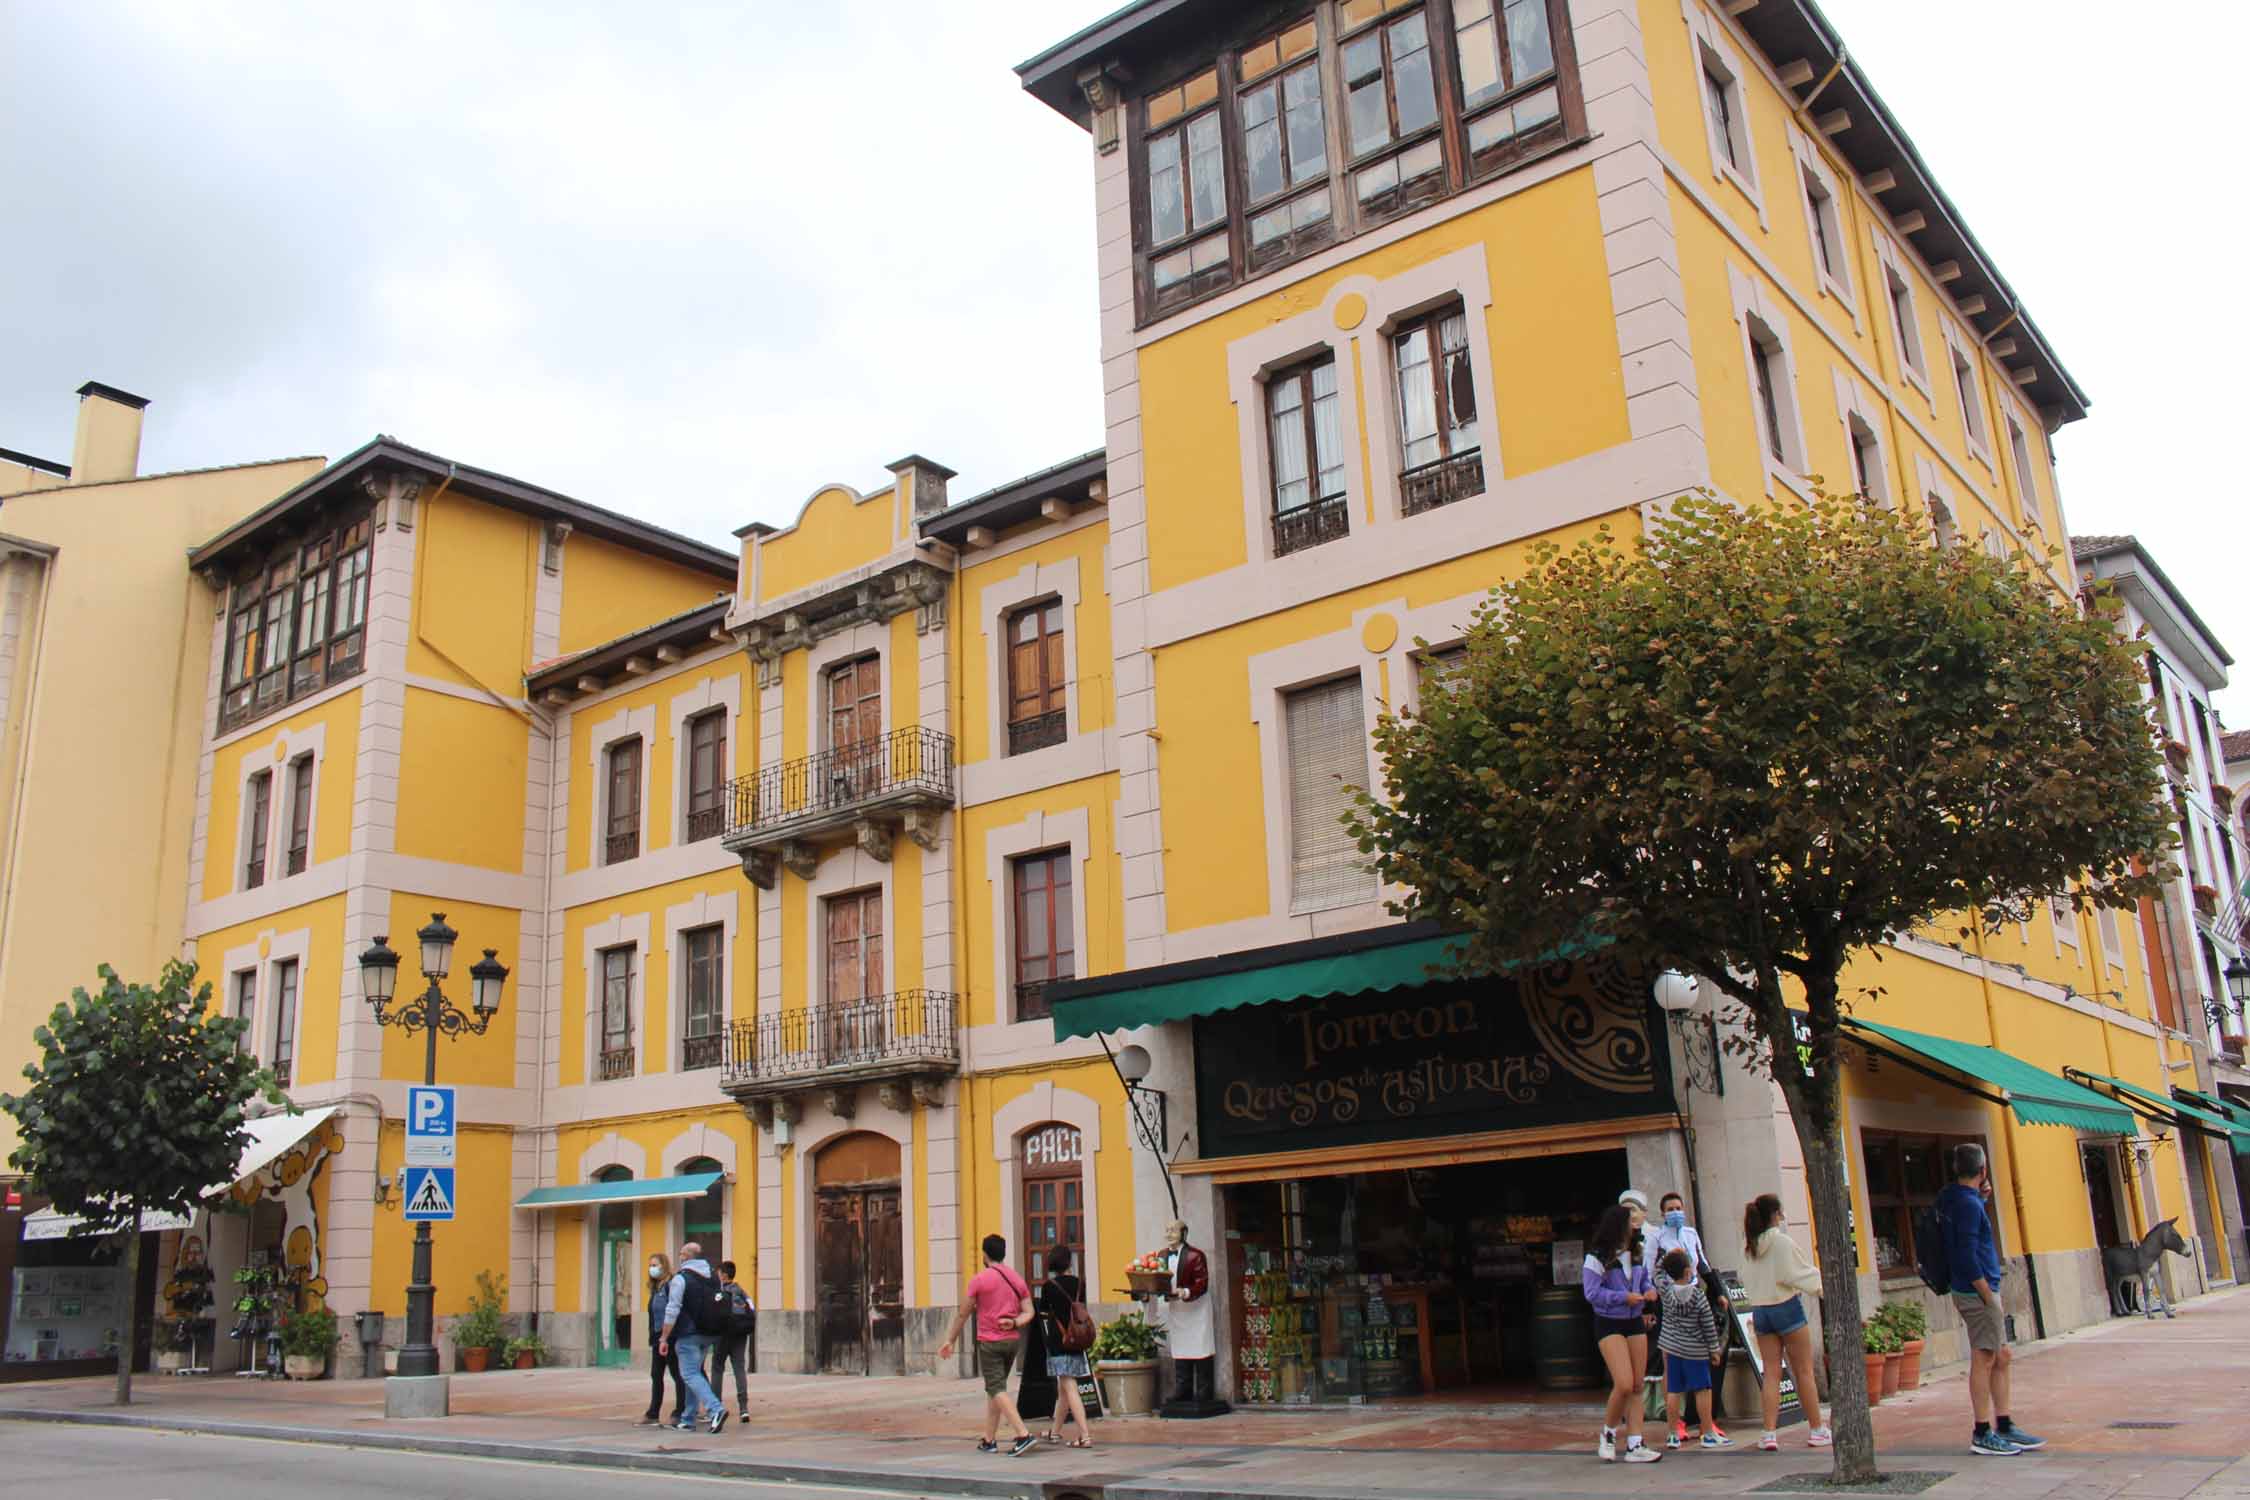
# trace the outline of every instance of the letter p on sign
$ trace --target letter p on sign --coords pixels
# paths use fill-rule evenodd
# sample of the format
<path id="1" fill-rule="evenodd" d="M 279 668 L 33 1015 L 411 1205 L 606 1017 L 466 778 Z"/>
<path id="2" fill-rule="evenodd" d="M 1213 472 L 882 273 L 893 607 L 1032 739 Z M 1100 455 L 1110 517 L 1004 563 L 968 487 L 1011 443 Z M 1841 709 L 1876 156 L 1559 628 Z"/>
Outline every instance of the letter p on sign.
<path id="1" fill-rule="evenodd" d="M 405 1133 L 405 1164 L 409 1166 L 452 1166 L 455 1162 L 456 1129 L 455 1090 L 449 1086 L 416 1086 L 409 1089 Z"/>

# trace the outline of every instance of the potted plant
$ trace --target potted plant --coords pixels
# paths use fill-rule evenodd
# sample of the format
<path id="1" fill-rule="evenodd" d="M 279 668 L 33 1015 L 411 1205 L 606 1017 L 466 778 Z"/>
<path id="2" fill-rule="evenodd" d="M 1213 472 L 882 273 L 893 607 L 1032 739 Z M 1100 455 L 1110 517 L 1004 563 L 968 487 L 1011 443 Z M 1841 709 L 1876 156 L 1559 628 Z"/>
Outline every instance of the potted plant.
<path id="1" fill-rule="evenodd" d="M 551 1359 L 552 1351 L 535 1331 L 507 1341 L 504 1352 L 506 1360 L 516 1369 L 530 1369 Z"/>
<path id="2" fill-rule="evenodd" d="M 1126 1313 L 1100 1327 L 1090 1352 L 1105 1411 L 1121 1415 L 1149 1412 L 1154 1406 L 1158 1347 L 1157 1336 L 1138 1311 Z"/>
<path id="3" fill-rule="evenodd" d="M 1879 1315 L 1887 1320 L 1900 1340 L 1899 1390 L 1911 1390 L 1919 1388 L 1921 1358 L 1926 1345 L 1927 1325 L 1927 1310 L 1918 1300 L 1885 1303 Z"/>
<path id="4" fill-rule="evenodd" d="M 2215 806 L 2222 816 L 2232 813 L 2235 802 L 2235 795 L 2233 789 L 2224 783 L 2214 782 L 2212 789 L 2212 799 Z"/>
<path id="5" fill-rule="evenodd" d="M 172 1374 L 184 1367 L 187 1357 L 181 1332 L 182 1319 L 161 1319 L 154 1324 L 152 1343 L 155 1353 L 155 1364 L 159 1373 Z"/>
<path id="6" fill-rule="evenodd" d="M 1899 1353 L 1900 1341 L 1895 1331 L 1879 1317 L 1863 1325 L 1863 1345 L 1869 1407 L 1880 1404 L 1884 1390 L 1886 1361 Z"/>
<path id="7" fill-rule="evenodd" d="M 2205 884 L 2197 884 L 2192 887 L 2192 894 L 2197 910 L 2206 917 L 2215 918 L 2217 914 L 2219 893 L 2215 887 Z"/>
<path id="8" fill-rule="evenodd" d="M 2189 767 L 2190 749 L 2186 742 L 2175 738 L 2168 738 L 2163 744 L 2163 753 L 2174 769 L 2183 772 Z"/>
<path id="9" fill-rule="evenodd" d="M 476 1277 L 476 1290 L 468 1300 L 468 1311 L 454 1326 L 452 1333 L 460 1368 L 467 1372 L 481 1372 L 487 1368 L 493 1351 L 506 1343 L 504 1312 L 506 1279 L 481 1270 Z"/>
<path id="10" fill-rule="evenodd" d="M 322 1306 L 291 1313 L 282 1323 L 281 1336 L 285 1371 L 290 1379 L 309 1380 L 321 1378 L 338 1339 L 337 1319 L 331 1310 Z"/>

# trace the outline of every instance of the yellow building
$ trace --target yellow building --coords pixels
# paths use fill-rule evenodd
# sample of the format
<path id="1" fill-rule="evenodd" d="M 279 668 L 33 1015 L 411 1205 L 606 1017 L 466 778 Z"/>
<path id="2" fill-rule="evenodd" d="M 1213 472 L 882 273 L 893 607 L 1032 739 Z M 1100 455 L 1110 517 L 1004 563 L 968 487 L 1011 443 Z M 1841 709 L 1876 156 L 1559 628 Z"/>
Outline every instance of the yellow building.
<path id="1" fill-rule="evenodd" d="M 357 956 L 379 935 L 412 957 L 415 933 L 440 912 L 461 937 L 448 993 L 466 1007 L 468 962 L 479 949 L 496 950 L 514 974 L 488 1031 L 439 1038 L 439 1079 L 459 1088 L 459 1216 L 436 1237 L 437 1313 L 458 1314 L 480 1270 L 506 1276 L 511 1311 L 551 1304 L 560 1267 L 515 1200 L 552 1177 L 558 1113 L 580 1107 L 578 1094 L 541 1085 L 557 1075 L 568 875 L 562 863 L 570 746 L 551 715 L 525 698 L 533 665 L 724 596 L 735 569 L 728 553 L 531 485 L 378 437 L 240 520 L 203 536 L 188 560 L 218 606 L 198 638 L 206 689 L 194 706 L 200 731 L 187 818 L 185 949 L 217 989 L 216 1003 L 251 1022 L 250 1045 L 285 1080 L 308 1143 L 284 1197 L 209 1224 L 209 1259 L 222 1276 L 258 1257 L 281 1262 L 340 1315 L 383 1309 L 399 1339 L 412 1232 L 399 1215 L 404 1091 L 424 1076 L 423 1038 L 379 1027 L 363 1000 Z M 338 1368 L 359 1368 L 350 1341 Z"/>
<path id="2" fill-rule="evenodd" d="M 1661 1027 L 1646 986 L 1591 965 L 1486 988 L 1417 992 L 1431 936 L 1392 925 L 1377 884 L 1335 829 L 1344 785 L 1367 785 L 1374 716 L 1423 692 L 1480 599 L 1540 538 L 1638 530 L 1650 508 L 1697 486 L 1786 504 L 1820 477 L 1926 516 L 1936 543 L 2028 548 L 2073 591 L 2049 437 L 2087 402 L 1825 19 L 1799 0 L 1337 0 L 1252 7 L 1151 2 L 1127 7 L 1021 66 L 1024 87 L 1091 135 L 1107 436 L 1106 592 L 1112 627 L 1123 969 L 1058 992 L 1057 1036 L 1111 1035 L 1169 1107 L 1173 1186 L 1199 1240 L 1223 1247 L 1220 1381 L 1248 1399 L 1372 1393 L 1528 1374 L 1533 1310 L 1564 1250 L 1626 1183 L 1687 1192 L 1718 1259 L 1743 1201 L 1775 1189 L 1802 1219 L 1802 1170 L 1775 1088 L 1717 1056 L 1709 1016 Z M 2151 1012 L 2147 954 L 2115 920 L 2044 903 L 2000 935 L 1963 945 L 1948 931 L 1908 937 L 1860 982 L 1882 984 L 1846 1095 L 1865 1294 L 1915 1296 L 1910 1227 L 1953 1140 L 1987 1143 L 2019 1334 L 2057 1332 L 2106 1315 L 2097 1237 L 2126 1239 L 2217 1194 L 2169 1090 L 2188 1058 Z M 1319 1312 L 1319 1349 L 1293 1345 L 1280 1369 L 1242 1321 L 1247 1274 L 1272 1266 Z M 1163 1173 L 1136 1151 L 1133 1211 L 1141 1245 L 1170 1213 Z M 2183 1290 L 2232 1277 L 2232 1250 L 2217 1233 L 2193 1263 L 2167 1265 Z M 1939 1309 L 1936 1356 L 1958 1350 L 1957 1325 Z"/>
<path id="3" fill-rule="evenodd" d="M 98 988 L 96 965 L 107 962 L 128 978 L 150 981 L 179 948 L 199 734 L 198 693 L 214 600 L 180 563 L 191 547 L 318 469 L 321 460 L 306 457 L 144 477 L 138 472 L 145 399 L 95 381 L 81 387 L 70 464 L 0 450 L 0 1075 L 14 1082 L 35 1052 L 31 1033 L 79 984 Z M 13 1117 L 0 1116 L 0 1160 L 17 1141 Z"/>

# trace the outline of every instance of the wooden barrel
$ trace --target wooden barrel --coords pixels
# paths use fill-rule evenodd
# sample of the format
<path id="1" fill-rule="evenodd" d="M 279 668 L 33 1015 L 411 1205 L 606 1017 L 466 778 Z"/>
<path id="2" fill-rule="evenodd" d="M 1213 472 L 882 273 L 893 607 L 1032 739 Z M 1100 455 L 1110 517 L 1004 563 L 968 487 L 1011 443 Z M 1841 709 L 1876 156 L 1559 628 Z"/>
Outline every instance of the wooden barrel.
<path id="1" fill-rule="evenodd" d="M 1536 1382 L 1542 1389 L 1587 1389 L 1607 1383 L 1593 1338 L 1590 1311 L 1579 1288 L 1552 1287 L 1539 1290 L 1534 1300 L 1530 1329 Z"/>

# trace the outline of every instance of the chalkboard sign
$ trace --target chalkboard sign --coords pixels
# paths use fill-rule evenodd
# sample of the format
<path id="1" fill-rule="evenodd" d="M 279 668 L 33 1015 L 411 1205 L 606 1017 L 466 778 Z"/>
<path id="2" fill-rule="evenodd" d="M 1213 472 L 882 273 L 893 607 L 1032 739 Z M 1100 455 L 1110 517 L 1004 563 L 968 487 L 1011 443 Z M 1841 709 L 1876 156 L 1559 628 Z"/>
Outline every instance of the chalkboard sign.
<path id="1" fill-rule="evenodd" d="M 1205 1158 L 1668 1113 L 1675 1109 L 1664 1042 L 1645 973 L 1599 961 L 1545 966 L 1507 976 L 1439 981 L 1372 994 L 1242 1008 L 1196 1019 L 1198 1142 Z"/>
<path id="2" fill-rule="evenodd" d="M 1747 1305 L 1745 1290 L 1738 1276 L 1730 1271 L 1723 1274 L 1738 1335 L 1748 1354 L 1751 1370 L 1763 1387 L 1764 1367 L 1758 1339 L 1753 1326 L 1752 1312 Z M 1784 1361 L 1780 1381 L 1779 1419 L 1784 1423 L 1801 1416 L 1801 1404 L 1793 1377 Z"/>

